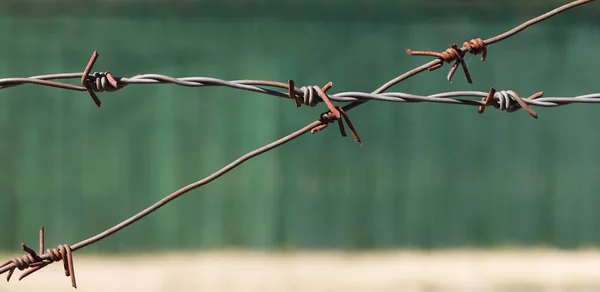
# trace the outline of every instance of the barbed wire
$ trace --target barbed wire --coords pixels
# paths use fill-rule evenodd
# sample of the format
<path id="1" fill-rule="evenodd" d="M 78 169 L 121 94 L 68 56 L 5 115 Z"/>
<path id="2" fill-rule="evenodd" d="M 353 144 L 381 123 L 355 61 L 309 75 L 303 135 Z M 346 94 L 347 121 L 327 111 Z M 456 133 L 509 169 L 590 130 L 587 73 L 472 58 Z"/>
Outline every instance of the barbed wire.
<path id="1" fill-rule="evenodd" d="M 129 78 L 115 77 L 109 72 L 96 72 L 87 76 L 93 92 L 114 92 L 128 85 L 173 84 L 188 87 L 222 86 L 231 88 L 260 93 L 297 101 L 302 104 L 310 106 L 315 106 L 322 101 L 315 92 L 313 86 L 293 87 L 295 94 L 265 88 L 260 86 L 270 86 L 289 90 L 289 83 L 264 80 L 238 80 L 230 81 L 208 77 L 187 77 L 179 78 L 158 74 L 147 74 L 139 75 Z M 489 93 L 477 91 L 457 91 L 455 92 L 446 92 L 424 96 L 400 92 L 391 92 L 376 94 L 361 92 L 343 92 L 327 95 L 330 100 L 338 102 L 354 102 L 371 100 L 391 102 L 428 102 L 450 104 L 462 104 L 478 106 L 482 105 L 486 106 L 495 104 L 485 104 L 481 101 L 469 101 L 451 98 L 458 97 L 486 97 Z M 61 74 L 43 75 L 24 78 L 8 78 L 0 79 L 0 89 L 31 83 L 41 85 L 79 91 L 87 91 L 87 87 L 58 82 L 47 82 L 50 80 L 75 78 L 80 79 L 83 73 L 65 73 Z M 529 105 L 544 107 L 554 107 L 574 103 L 599 103 L 600 94 L 588 94 L 574 97 L 550 97 L 524 100 Z M 493 101 L 500 102 L 507 99 L 507 102 L 516 101 L 518 97 L 514 91 L 500 91 L 493 94 Z M 497 108 L 504 110 L 503 104 L 497 104 Z"/>
<path id="2" fill-rule="evenodd" d="M 190 77 L 178 78 L 157 74 L 140 74 L 130 77 L 115 77 L 109 72 L 91 72 L 99 54 L 94 52 L 83 72 L 41 75 L 24 78 L 8 78 L 0 79 L 0 90 L 26 84 L 33 84 L 77 91 L 86 91 L 99 108 L 102 104 L 96 93 L 103 92 L 113 92 L 130 85 L 169 84 L 192 87 L 222 86 L 274 96 L 293 100 L 297 106 L 305 105 L 314 107 L 321 102 L 326 104 L 328 111 L 321 114 L 319 119 L 284 137 L 247 153 L 207 177 L 183 187 L 129 218 L 98 234 L 72 245 L 64 244 L 44 252 L 44 228 L 40 229 L 39 253 L 22 243 L 20 248 L 28 254 L 21 257 L 10 259 L 0 266 L 0 274 L 7 273 L 8 282 L 16 269 L 23 271 L 19 280 L 54 262 L 63 261 L 65 275 L 70 277 L 73 287 L 77 287 L 74 270 L 72 252 L 93 244 L 119 231 L 161 208 L 173 200 L 191 191 L 211 182 L 250 159 L 283 145 L 309 132 L 314 133 L 324 129 L 331 123 L 338 122 L 341 135 L 346 136 L 343 120 L 348 126 L 355 140 L 360 143 L 360 139 L 346 112 L 371 100 L 389 102 L 424 102 L 478 106 L 478 113 L 483 113 L 486 107 L 491 106 L 502 111 L 513 112 L 523 109 L 532 117 L 537 118 L 537 114 L 529 106 L 554 107 L 577 103 L 600 103 L 600 93 L 589 94 L 573 97 L 542 97 L 543 92 L 538 92 L 526 98 L 522 98 L 512 90 L 497 91 L 494 87 L 487 92 L 477 91 L 456 91 L 439 93 L 425 96 L 398 92 L 384 92 L 395 85 L 415 75 L 428 70 L 436 70 L 442 67 L 443 63 L 453 63 L 447 78 L 449 82 L 460 64 L 468 82 L 473 82 L 463 57 L 468 53 L 475 55 L 482 54 L 482 61 L 487 58 L 487 46 L 505 39 L 535 24 L 575 7 L 594 1 L 595 0 L 576 0 L 530 20 L 500 35 L 484 40 L 477 38 L 464 43 L 462 47 L 453 44 L 444 53 L 406 50 L 409 55 L 431 56 L 436 59 L 392 79 L 371 93 L 357 92 L 342 92 L 334 94 L 326 94 L 332 87 L 331 81 L 322 87 L 318 86 L 310 86 L 296 87 L 294 81 L 282 82 L 263 80 L 238 80 L 230 81 L 207 77 Z M 61 79 L 80 79 L 80 85 L 54 81 Z M 349 103 L 342 107 L 333 105 L 332 101 Z"/>

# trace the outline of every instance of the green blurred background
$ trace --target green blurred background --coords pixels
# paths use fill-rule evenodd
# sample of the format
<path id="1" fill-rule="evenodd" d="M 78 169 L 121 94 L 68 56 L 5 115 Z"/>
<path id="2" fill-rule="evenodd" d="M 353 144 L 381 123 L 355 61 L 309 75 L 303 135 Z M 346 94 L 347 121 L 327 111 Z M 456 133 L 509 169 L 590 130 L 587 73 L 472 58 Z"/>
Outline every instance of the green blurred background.
<path id="1" fill-rule="evenodd" d="M 335 127 L 299 139 L 255 159 L 205 187 L 192 192 L 114 236 L 85 249 L 94 252 L 127 252 L 145 250 L 239 247 L 265 249 L 312 248 L 371 249 L 524 246 L 583 247 L 599 244 L 600 168 L 598 164 L 600 105 L 575 105 L 551 109 L 535 108 L 541 118 L 534 120 L 522 111 L 511 114 L 490 109 L 480 116 L 473 107 L 430 104 L 397 104 L 372 102 L 349 113 L 364 142 L 360 145 L 340 136 Z M 82 71 L 94 49 L 101 55 L 94 69 L 125 77 L 141 73 L 240 79 L 295 80 L 297 85 L 321 85 L 333 80 L 333 91 L 372 91 L 384 82 L 430 59 L 405 55 L 405 49 L 442 51 L 452 43 L 496 35 L 567 1 L 240 1 L 6 1 L 0 14 L 2 36 L 0 71 L 2 78 Z M 118 92 L 100 94 L 104 106 L 99 110 L 85 93 L 28 85 L 0 91 L 0 159 L 3 169 L 0 178 L 0 249 L 15 250 L 20 242 L 35 243 L 39 226 L 46 226 L 47 244 L 73 243 L 104 230 L 148 206 L 178 188 L 210 174 L 246 152 L 285 135 L 316 119 L 326 106 L 295 108 L 292 101 L 224 88 L 185 88 L 172 85 L 130 86 Z M 489 48 L 487 61 L 468 57 L 474 84 L 470 86 L 459 71 L 452 84 L 445 81 L 446 69 L 424 73 L 396 86 L 393 90 L 425 95 L 451 90 L 512 89 L 525 96 L 541 90 L 548 96 L 570 96 L 598 92 L 600 5 L 592 3 L 551 19 Z"/>

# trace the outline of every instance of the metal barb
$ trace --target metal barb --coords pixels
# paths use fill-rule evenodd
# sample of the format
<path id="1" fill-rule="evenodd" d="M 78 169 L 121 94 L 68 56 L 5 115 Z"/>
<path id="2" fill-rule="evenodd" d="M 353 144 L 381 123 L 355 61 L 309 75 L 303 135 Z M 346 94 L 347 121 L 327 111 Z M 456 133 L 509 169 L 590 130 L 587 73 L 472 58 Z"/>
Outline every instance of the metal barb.
<path id="1" fill-rule="evenodd" d="M 325 102 L 330 111 L 322 114 L 320 120 L 323 124 L 313 128 L 311 131 L 313 134 L 326 128 L 328 124 L 332 122 L 337 121 L 340 133 L 343 138 L 347 136 L 343 122 L 342 117 L 348 124 L 355 140 L 360 143 L 360 140 L 348 116 L 342 108 L 334 106 L 326 92 L 328 90 L 332 87 L 332 82 L 328 82 L 322 89 L 315 86 L 314 88 L 323 102 Z"/>
<path id="2" fill-rule="evenodd" d="M 295 86 L 294 81 L 290 79 L 289 81 L 288 79 L 288 92 L 289 98 L 291 98 L 295 103 L 296 107 L 300 107 L 301 105 L 301 104 L 296 98 L 295 90 Z"/>
<path id="3" fill-rule="evenodd" d="M 39 254 L 23 243 L 21 245 L 21 249 L 27 253 L 26 255 L 19 258 L 10 259 L 0 266 L 0 274 L 7 271 L 7 282 L 10 280 L 16 268 L 24 272 L 19 276 L 19 281 L 50 264 L 59 261 L 63 261 L 65 274 L 71 278 L 71 283 L 74 288 L 77 288 L 72 255 L 72 250 L 70 246 L 66 244 L 61 245 L 54 249 L 48 249 L 46 254 L 43 254 L 44 244 L 44 228 L 41 226 L 40 231 Z"/>
<path id="4" fill-rule="evenodd" d="M 485 110 L 485 107 L 491 104 L 493 100 L 493 98 L 496 92 L 496 90 L 495 88 L 491 88 L 487 96 L 482 100 L 483 104 L 484 105 L 479 106 L 478 112 L 479 114 L 483 114 Z"/>
<path id="5" fill-rule="evenodd" d="M 474 55 L 482 54 L 481 60 L 485 61 L 487 57 L 487 50 L 485 41 L 484 41 L 479 38 L 470 40 L 469 42 L 464 42 L 462 47 L 458 48 L 457 44 L 452 44 L 449 49 L 441 53 L 429 51 L 414 51 L 407 49 L 406 51 L 408 55 L 434 57 L 440 60 L 441 62 L 429 66 L 428 70 L 433 71 L 442 67 L 443 62 L 449 63 L 454 62 L 447 76 L 447 80 L 450 82 L 459 65 L 461 65 L 468 83 L 473 84 L 472 79 L 464 59 L 464 55 L 468 52 Z"/>
<path id="6" fill-rule="evenodd" d="M 83 73 L 81 77 L 81 84 L 86 88 L 88 93 L 92 99 L 99 108 L 101 107 L 101 101 L 90 87 L 88 83 L 89 77 L 89 75 L 99 55 L 98 55 L 97 51 L 94 51 L 88 63 L 85 68 Z"/>

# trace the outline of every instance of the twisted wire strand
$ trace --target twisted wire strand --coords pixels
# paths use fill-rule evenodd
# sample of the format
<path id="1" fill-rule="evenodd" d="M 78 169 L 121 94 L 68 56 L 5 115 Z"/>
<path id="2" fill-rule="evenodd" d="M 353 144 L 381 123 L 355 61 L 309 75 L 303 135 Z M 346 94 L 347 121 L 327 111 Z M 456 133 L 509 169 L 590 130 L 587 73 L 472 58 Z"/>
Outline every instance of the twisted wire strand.
<path id="1" fill-rule="evenodd" d="M 197 87 L 222 86 L 242 90 L 260 93 L 285 98 L 290 98 L 288 93 L 262 87 L 260 86 L 267 86 L 288 89 L 288 84 L 276 81 L 258 80 L 238 80 L 230 81 L 209 77 L 189 77 L 177 78 L 160 74 L 143 74 L 128 78 L 120 77 L 112 77 L 117 81 L 116 86 L 108 80 L 110 75 L 105 72 L 96 72 L 87 76 L 86 83 L 93 92 L 113 92 L 122 88 L 127 85 L 173 84 L 186 87 Z M 60 79 L 81 79 L 84 73 L 64 73 L 62 74 L 52 74 L 35 76 L 24 78 L 6 78 L 0 79 L 0 89 L 4 89 L 20 85 L 31 84 L 54 87 L 70 90 L 79 91 L 86 91 L 87 87 L 60 82 L 50 81 Z M 320 101 L 316 92 L 314 86 L 304 86 L 300 88 L 295 87 L 296 99 L 305 105 L 314 106 Z"/>
<path id="2" fill-rule="evenodd" d="M 259 86 L 269 86 L 284 89 L 288 89 L 288 83 L 262 80 L 238 80 L 230 81 L 208 77 L 187 77 L 179 78 L 158 74 L 145 74 L 129 78 L 114 77 L 120 86 L 113 87 L 108 80 L 105 73 L 97 72 L 88 76 L 95 78 L 90 83 L 94 92 L 114 92 L 128 85 L 173 84 L 188 87 L 197 87 L 220 86 L 270 95 L 286 99 L 290 99 L 289 93 Z M 363 92 L 343 92 L 327 95 L 332 101 L 341 102 L 352 102 L 372 100 L 390 102 L 427 102 L 449 104 L 459 104 L 477 106 L 483 105 L 482 101 L 458 99 L 457 97 L 486 97 L 487 92 L 477 91 L 452 91 L 428 95 L 419 95 L 401 92 L 389 92 L 378 94 L 374 94 Z M 38 82 L 60 79 L 80 79 L 83 73 L 64 73 L 35 76 L 26 78 L 8 78 L 0 79 L 0 90 L 24 84 L 35 84 L 85 92 L 86 87 L 59 82 L 55 82 L 51 84 Z M 523 99 L 527 104 L 540 107 L 556 107 L 576 103 L 600 103 L 600 92 L 572 97 L 546 97 L 533 100 Z M 317 92 L 318 86 L 304 86 L 299 88 L 295 86 L 296 100 L 305 105 L 313 107 L 323 101 Z M 503 90 L 494 94 L 495 107 L 502 111 L 514 106 L 514 95 Z"/>
<path id="3" fill-rule="evenodd" d="M 465 91 L 448 92 L 426 96 L 422 96 L 403 93 L 383 93 L 393 86 L 426 70 L 440 66 L 444 61 L 439 58 L 401 74 L 385 83 L 371 93 L 353 92 L 340 93 L 328 96 L 325 89 L 318 90 L 314 87 L 295 88 L 292 81 L 285 83 L 271 81 L 249 80 L 227 81 L 215 79 L 203 79 L 204 83 L 194 82 L 202 79 L 175 78 L 156 74 L 139 75 L 128 78 L 115 78 L 108 72 L 90 74 L 97 55 L 95 52 L 83 73 L 71 73 L 34 76 L 27 78 L 12 78 L 0 79 L 0 90 L 27 83 L 88 92 L 96 104 L 101 105 L 94 92 L 114 91 L 131 84 L 152 83 L 171 83 L 192 87 L 218 85 L 263 93 L 292 99 L 297 103 L 313 106 L 320 101 L 315 98 L 314 92 L 326 103 L 331 96 L 331 100 L 350 103 L 342 107 L 333 107 L 328 104 L 329 112 L 320 116 L 318 120 L 314 121 L 290 134 L 247 153 L 220 169 L 206 177 L 183 187 L 168 195 L 152 205 L 106 230 L 72 245 L 63 245 L 63 252 L 50 250 L 43 254 L 41 247 L 39 255 L 21 245 L 28 254 L 20 259 L 9 260 L 0 266 L 0 274 L 8 272 L 8 279 L 18 267 L 27 269 L 22 276 L 29 274 L 60 258 L 64 262 L 66 253 L 69 264 L 65 264 L 65 274 L 71 276 L 73 286 L 75 286 L 71 253 L 106 238 L 149 215 L 179 197 L 195 189 L 203 186 L 213 181 L 252 158 L 281 146 L 300 137 L 309 132 L 317 131 L 335 120 L 339 122 L 341 117 L 346 118 L 346 112 L 371 100 L 402 102 L 431 102 L 472 105 L 480 106 L 480 111 L 490 105 L 509 112 L 532 105 L 553 107 L 573 103 L 592 103 L 599 102 L 600 94 L 591 94 L 570 98 L 557 97 L 539 98 L 539 93 L 522 100 L 515 92 L 509 90 L 497 92 L 493 89 L 489 92 Z M 576 0 L 531 19 L 508 31 L 483 41 L 487 45 L 504 40 L 533 25 L 575 7 L 595 1 L 593 0 Z M 53 81 L 57 79 L 76 79 L 81 78 L 81 86 Z M 454 48 L 462 53 L 480 45 L 476 39 L 475 43 L 469 42 L 469 47 Z M 288 89 L 288 94 L 263 88 L 260 86 L 270 86 Z M 485 97 L 482 101 L 457 98 L 462 97 Z M 42 239 L 39 246 L 43 246 Z"/>
<path id="4" fill-rule="evenodd" d="M 461 99 L 457 97 L 486 97 L 489 92 L 475 91 L 453 91 L 434 94 L 426 96 L 397 92 L 391 92 L 379 94 L 372 94 L 360 92 L 350 92 L 338 93 L 330 97 L 337 100 L 342 99 L 346 101 L 363 100 L 374 100 L 392 102 L 426 102 L 448 104 L 455 104 L 477 106 L 486 105 L 485 102 L 479 100 Z M 600 103 L 600 92 L 572 97 L 549 97 L 534 99 L 523 99 L 526 104 L 542 107 L 556 107 L 576 103 Z M 503 111 L 506 111 L 517 106 L 515 96 L 507 90 L 503 90 L 495 93 L 493 97 L 495 102 L 493 106 Z"/>

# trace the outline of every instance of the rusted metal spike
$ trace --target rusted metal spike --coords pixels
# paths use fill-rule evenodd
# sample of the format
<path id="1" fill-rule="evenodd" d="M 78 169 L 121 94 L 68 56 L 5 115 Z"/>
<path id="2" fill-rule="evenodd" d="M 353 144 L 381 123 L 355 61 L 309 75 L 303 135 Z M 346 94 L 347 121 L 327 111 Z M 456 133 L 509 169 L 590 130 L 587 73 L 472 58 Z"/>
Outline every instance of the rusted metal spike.
<path id="1" fill-rule="evenodd" d="M 7 274 L 7 279 L 6 277 L 7 282 L 9 282 L 15 270 L 15 268 L 11 269 L 10 269 Z"/>
<path id="2" fill-rule="evenodd" d="M 482 41 L 483 46 L 482 49 L 482 54 L 481 61 L 485 61 L 487 57 L 487 47 L 486 47 L 484 42 Z"/>
<path id="3" fill-rule="evenodd" d="M 512 95 L 519 105 L 531 116 L 536 119 L 538 118 L 537 113 L 530 108 L 528 104 L 524 102 L 522 98 L 515 92 L 511 90 L 508 90 L 507 92 Z"/>
<path id="4" fill-rule="evenodd" d="M 26 252 L 36 261 L 37 261 L 41 260 L 34 250 L 30 248 L 26 245 L 23 242 L 21 245 L 21 249 Z"/>
<path id="5" fill-rule="evenodd" d="M 325 93 L 330 89 L 332 88 L 332 81 L 331 81 L 327 83 L 322 89 L 323 92 Z"/>
<path id="6" fill-rule="evenodd" d="M 406 49 L 406 53 L 409 55 L 420 56 L 426 56 L 438 58 L 444 59 L 441 53 L 430 51 L 415 51 L 408 49 Z"/>
<path id="7" fill-rule="evenodd" d="M 97 51 L 94 51 L 88 63 L 83 72 L 81 80 L 82 86 L 84 86 L 87 90 L 90 96 L 97 106 L 99 107 L 101 106 L 101 102 L 100 100 L 95 93 L 91 90 L 86 82 L 93 67 L 99 55 L 98 55 Z"/>
<path id="8" fill-rule="evenodd" d="M 465 63 L 461 52 L 458 48 L 456 44 L 452 44 L 451 47 L 451 48 L 454 52 L 456 54 L 457 62 L 458 63 L 462 66 L 464 73 L 467 79 L 468 83 L 472 84 L 472 80 L 467 67 L 466 63 Z M 451 78 L 451 76 L 450 75 L 449 82 Z"/>
<path id="9" fill-rule="evenodd" d="M 92 90 L 88 89 L 88 92 L 92 99 L 99 108 L 101 107 L 101 102 L 97 95 Z"/>
<path id="10" fill-rule="evenodd" d="M 289 97 L 293 100 L 297 108 L 301 106 L 301 103 L 296 99 L 295 88 L 295 84 L 293 80 L 288 80 L 288 93 Z"/>
<path id="11" fill-rule="evenodd" d="M 322 89 L 315 86 L 317 93 L 321 98 L 328 108 L 333 115 L 335 119 L 339 119 L 341 117 L 339 112 L 328 97 L 327 95 Z"/>
<path id="12" fill-rule="evenodd" d="M 100 55 L 96 52 L 98 51 L 94 51 L 91 57 L 86 66 L 82 76 L 81 81 L 82 85 L 85 86 L 85 82 L 99 56 Z"/>
<path id="13" fill-rule="evenodd" d="M 40 226 L 39 241 L 39 254 L 43 254 L 44 252 L 44 244 L 45 246 L 44 239 L 45 241 L 44 236 L 44 226 L 42 226 L 41 228 Z"/>
<path id="14" fill-rule="evenodd" d="M 15 268 L 11 268 L 13 269 L 8 270 L 7 274 L 6 281 L 9 282 L 11 277 L 14 272 Z M 1 265 L 0 264 L 0 268 L 2 268 L 12 263 L 12 260 L 7 260 L 6 262 Z"/>
<path id="15" fill-rule="evenodd" d="M 478 113 L 480 114 L 484 113 L 485 109 L 486 106 L 490 105 L 496 92 L 495 88 L 491 88 L 487 96 L 483 99 L 484 105 L 479 106 Z"/>
<path id="16" fill-rule="evenodd" d="M 541 97 L 545 94 L 543 93 L 545 92 L 541 91 L 539 92 L 538 92 L 534 94 L 527 98 L 530 100 L 533 100 Z"/>
<path id="17" fill-rule="evenodd" d="M 18 280 L 20 281 L 26 277 L 41 269 L 47 265 L 48 264 L 44 264 L 44 265 L 37 266 L 35 267 L 31 267 L 27 270 L 23 272 L 20 276 Z"/>
<path id="18" fill-rule="evenodd" d="M 340 107 L 338 108 L 347 124 L 348 124 L 348 128 L 349 127 L 354 139 L 357 143 L 361 143 L 361 141 L 351 121 L 348 116 L 343 109 L 343 108 Z"/>
<path id="19" fill-rule="evenodd" d="M 457 60 L 452 66 L 449 71 L 448 75 L 447 76 L 447 81 L 450 82 L 451 82 L 452 78 L 456 71 L 458 67 L 459 63 Z"/>
<path id="20" fill-rule="evenodd" d="M 340 132 L 343 137 L 346 137 L 347 135 L 344 127 L 343 122 L 340 118 L 339 120 L 337 120 Z"/>
<path id="21" fill-rule="evenodd" d="M 65 248 L 68 265 L 69 272 L 71 279 L 72 286 L 75 288 L 77 288 L 77 284 L 76 283 L 74 266 L 73 262 L 72 251 L 70 246 L 66 244 L 65 243 L 64 248 Z"/>
<path id="22" fill-rule="evenodd" d="M 59 246 L 59 250 L 63 264 L 64 271 L 66 276 L 70 276 L 69 262 L 67 260 L 67 252 L 64 246 Z"/>

